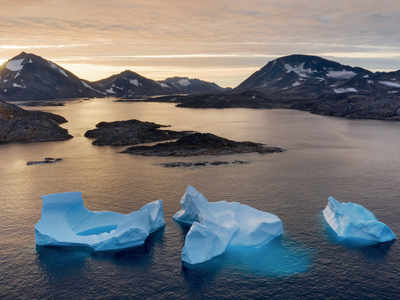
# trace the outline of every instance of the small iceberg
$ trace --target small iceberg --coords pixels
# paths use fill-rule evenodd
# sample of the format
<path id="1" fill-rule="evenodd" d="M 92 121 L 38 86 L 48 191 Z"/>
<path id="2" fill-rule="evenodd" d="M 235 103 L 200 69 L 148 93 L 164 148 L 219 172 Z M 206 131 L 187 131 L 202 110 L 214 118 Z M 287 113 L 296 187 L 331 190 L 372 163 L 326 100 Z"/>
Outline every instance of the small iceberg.
<path id="1" fill-rule="evenodd" d="M 124 214 L 113 212 L 93 212 L 87 209 L 84 205 L 81 192 L 69 192 L 65 193 L 52 194 L 41 197 L 43 201 L 41 218 L 35 226 L 35 236 L 36 244 L 40 246 L 78 246 L 89 247 L 95 251 L 104 251 L 119 250 L 139 246 L 143 244 L 150 233 L 154 232 L 161 228 L 165 225 L 162 201 L 158 200 L 147 204 L 140 209 L 129 214 Z"/>
<path id="2" fill-rule="evenodd" d="M 228 202 L 224 201 L 214 202 L 210 202 L 199 192 L 194 187 L 189 186 L 186 191 L 181 200 L 182 209 L 175 214 L 173 218 L 178 222 L 191 225 L 191 227 L 185 238 L 185 243 L 182 252 L 182 259 L 185 263 L 192 264 L 197 264 L 205 262 L 215 257 L 224 253 L 229 246 L 259 247 L 265 245 L 278 236 L 282 235 L 283 231 L 282 221 L 275 215 L 258 210 L 247 205 L 241 204 L 237 202 Z"/>
<path id="3" fill-rule="evenodd" d="M 396 239 L 396 236 L 388 226 L 377 220 L 373 213 L 361 205 L 354 203 L 341 203 L 332 197 L 329 197 L 327 206 L 323 211 L 323 215 L 326 221 L 339 238 L 341 240 L 362 245 L 370 245 L 380 243 L 388 242 Z"/>

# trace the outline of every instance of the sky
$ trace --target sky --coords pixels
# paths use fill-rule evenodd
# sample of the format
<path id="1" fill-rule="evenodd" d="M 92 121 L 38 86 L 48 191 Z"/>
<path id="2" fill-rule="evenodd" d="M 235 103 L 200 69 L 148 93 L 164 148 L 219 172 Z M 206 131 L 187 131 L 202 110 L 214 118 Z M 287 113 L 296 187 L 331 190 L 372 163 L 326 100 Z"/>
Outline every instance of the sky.
<path id="1" fill-rule="evenodd" d="M 23 51 L 33 53 L 54 61 L 84 79 L 97 80 L 128 69 L 157 80 L 172 76 L 187 76 L 215 82 L 223 86 L 235 86 L 269 61 L 277 57 L 296 53 L 318 55 L 350 65 L 363 67 L 373 71 L 400 70 L 400 1 L 396 0 L 203 0 L 109 0 L 0 0 L 0 63 Z"/>

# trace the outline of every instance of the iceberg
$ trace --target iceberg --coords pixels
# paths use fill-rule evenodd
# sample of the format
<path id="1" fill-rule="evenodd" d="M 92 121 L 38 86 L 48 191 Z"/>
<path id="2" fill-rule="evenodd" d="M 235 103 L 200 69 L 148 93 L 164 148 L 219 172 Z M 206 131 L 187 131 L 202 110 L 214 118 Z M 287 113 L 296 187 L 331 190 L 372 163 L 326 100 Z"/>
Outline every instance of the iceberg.
<path id="1" fill-rule="evenodd" d="M 236 246 L 251 247 L 259 247 L 266 244 L 283 233 L 283 227 L 281 219 L 275 215 L 261 211 L 246 205 L 235 202 L 220 201 L 216 202 L 210 202 L 198 191 L 193 186 L 189 186 L 180 201 L 182 208 L 173 216 L 174 220 L 180 223 L 191 225 L 191 227 L 185 238 L 185 241 L 181 257 L 184 262 L 190 264 L 197 264 L 202 263 L 222 254 L 230 247 Z"/>
<path id="2" fill-rule="evenodd" d="M 81 192 L 68 192 L 42 196 L 42 211 L 41 218 L 35 226 L 35 240 L 37 245 L 42 246 L 79 246 L 88 247 L 96 251 L 104 251 L 119 250 L 139 246 L 143 244 L 150 233 L 154 232 L 161 228 L 165 225 L 162 200 L 158 200 L 147 204 L 137 211 L 128 214 L 124 214 L 113 212 L 94 212 L 87 209 L 84 205 Z"/>
<path id="3" fill-rule="evenodd" d="M 354 203 L 342 203 L 331 197 L 329 197 L 327 206 L 323 211 L 323 215 L 326 221 L 336 234 L 340 240 L 362 244 L 368 245 L 387 242 L 396 239 L 396 236 L 388 226 L 377 220 L 373 213 L 361 205 Z"/>

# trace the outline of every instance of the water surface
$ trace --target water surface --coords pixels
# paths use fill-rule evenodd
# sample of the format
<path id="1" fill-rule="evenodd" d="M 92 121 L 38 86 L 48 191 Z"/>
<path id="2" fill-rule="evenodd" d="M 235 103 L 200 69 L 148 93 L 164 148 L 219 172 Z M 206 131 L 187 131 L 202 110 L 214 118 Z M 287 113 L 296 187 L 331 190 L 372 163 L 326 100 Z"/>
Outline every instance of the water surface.
<path id="1" fill-rule="evenodd" d="M 341 201 L 358 202 L 371 210 L 396 233 L 400 234 L 399 172 L 400 168 L 400 122 L 360 121 L 324 117 L 294 110 L 210 109 L 205 110 L 177 108 L 170 104 L 148 103 L 115 103 L 110 99 L 69 102 L 65 107 L 47 107 L 42 109 L 61 114 L 70 121 L 65 126 L 75 138 L 67 141 L 31 144 L 0 145 L 0 299 L 103 299 L 116 298 L 151 299 L 263 299 L 267 298 L 288 299 L 342 298 L 351 299 L 397 299 L 400 294 L 400 247 L 398 242 L 389 245 L 360 248 L 351 248 L 333 241 L 320 215 L 330 195 Z M 42 194 L 82 190 L 87 206 L 93 210 L 111 210 L 126 213 L 139 208 L 149 201 L 164 199 L 166 228 L 152 236 L 143 248 L 117 254 L 92 254 L 82 249 L 35 248 L 33 228 L 40 216 Z M 188 184 L 193 185 L 212 201 L 223 200 L 238 201 L 278 215 L 284 223 L 285 235 L 267 247 L 247 252 L 236 248 L 204 266 L 189 269 L 181 265 L 180 254 L 186 230 L 172 221 L 172 216 L 180 207 L 179 200 Z M 249 154 L 225 156 L 222 160 L 249 160 L 251 164 L 190 168 L 162 168 L 159 162 L 216 160 L 214 157 L 178 158 L 139 157 L 117 153 L 124 148 L 94 146 L 83 135 L 98 122 L 122 120 L 131 118 L 173 125 L 172 129 L 209 132 L 236 140 L 249 140 L 287 148 L 287 152 L 269 155 Z M 48 156 L 63 157 L 63 161 L 57 164 L 27 166 L 25 161 L 41 159 Z"/>

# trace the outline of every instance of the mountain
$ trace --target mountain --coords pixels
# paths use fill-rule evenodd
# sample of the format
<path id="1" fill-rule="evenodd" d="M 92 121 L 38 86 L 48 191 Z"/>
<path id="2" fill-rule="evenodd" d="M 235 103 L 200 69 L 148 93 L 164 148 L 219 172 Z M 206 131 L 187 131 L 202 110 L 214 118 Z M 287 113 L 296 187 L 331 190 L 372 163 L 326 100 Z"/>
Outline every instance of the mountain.
<path id="1" fill-rule="evenodd" d="M 356 77 L 366 78 L 374 73 L 361 68 L 348 66 L 316 56 L 300 55 L 291 55 L 276 59 L 270 62 L 239 85 L 234 91 L 239 92 L 250 90 L 257 90 L 269 95 L 279 94 L 288 96 L 315 97 L 322 94 L 329 93 L 343 93 L 347 88 L 349 92 L 351 87 L 347 86 L 348 81 Z"/>
<path id="2" fill-rule="evenodd" d="M 46 112 L 25 110 L 13 104 L 0 101 L 0 143 L 23 142 L 25 143 L 30 142 L 34 142 L 57 141 L 66 140 L 73 137 L 66 130 L 58 125 L 67 122 L 67 120 L 61 116 Z"/>
<path id="3" fill-rule="evenodd" d="M 96 88 L 102 90 L 111 96 L 129 98 L 141 96 L 167 95 L 176 94 L 211 93 L 216 93 L 224 91 L 226 90 L 213 83 L 204 81 L 197 79 L 190 79 L 186 77 L 174 77 L 159 81 L 155 81 L 142 76 L 130 70 L 127 70 L 123 72 L 95 82 L 93 84 Z"/>
<path id="4" fill-rule="evenodd" d="M 288 99 L 341 98 L 351 95 L 358 95 L 380 97 L 393 95 L 400 92 L 400 71 L 394 72 L 378 72 L 374 73 L 362 68 L 345 65 L 316 56 L 302 55 L 290 55 L 273 60 L 256 72 L 234 89 L 234 93 L 240 93 L 244 91 L 259 91 L 272 98 L 281 97 Z"/>
<path id="5" fill-rule="evenodd" d="M 218 93 L 225 92 L 231 90 L 228 88 L 223 88 L 214 83 L 201 80 L 197 79 L 191 79 L 187 77 L 171 77 L 159 82 L 163 87 L 171 89 L 174 93 L 179 94 L 197 94 L 214 93 Z"/>
<path id="6" fill-rule="evenodd" d="M 23 52 L 9 60 L 0 66 L 0 99 L 15 100 L 41 100 L 86 97 L 98 97 L 105 96 L 103 92 L 96 89 L 87 81 L 81 79 L 65 69 L 50 61 L 33 54 Z"/>
<path id="7" fill-rule="evenodd" d="M 120 73 L 98 81 L 92 83 L 96 88 L 101 90 L 107 93 L 107 95 L 118 97 L 132 97 L 139 96 L 162 95 L 170 92 L 168 88 L 163 87 L 162 84 L 155 81 L 142 76 L 130 70 L 125 71 Z"/>
<path id="8" fill-rule="evenodd" d="M 14 101 L 61 99 L 72 98 L 95 97 L 113 96 L 127 98 L 142 96 L 167 95 L 178 94 L 220 93 L 229 90 L 220 87 L 214 83 L 204 81 L 197 79 L 190 79 L 186 77 L 174 77 L 161 81 L 155 81 L 128 70 L 101 80 L 95 82 L 91 82 L 79 78 L 67 70 L 48 60 L 33 54 L 22 52 L 0 66 L 0 100 Z"/>

